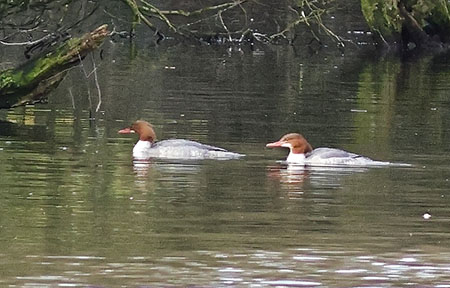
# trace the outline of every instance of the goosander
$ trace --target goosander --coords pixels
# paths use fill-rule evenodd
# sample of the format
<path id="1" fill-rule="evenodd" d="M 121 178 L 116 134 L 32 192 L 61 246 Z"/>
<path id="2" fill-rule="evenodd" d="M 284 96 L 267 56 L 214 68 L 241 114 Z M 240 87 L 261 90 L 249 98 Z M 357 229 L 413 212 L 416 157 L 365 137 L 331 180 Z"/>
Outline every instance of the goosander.
<path id="1" fill-rule="evenodd" d="M 325 166 L 341 165 L 358 166 L 375 166 L 390 165 L 395 163 L 376 161 L 367 157 L 352 153 L 343 150 L 331 148 L 319 148 L 313 149 L 312 147 L 302 135 L 297 133 L 291 133 L 285 135 L 279 140 L 275 142 L 266 144 L 266 147 L 270 148 L 281 147 L 289 148 L 290 152 L 286 160 L 289 163 L 295 164 Z M 396 163 L 402 165 L 404 164 Z"/>
<path id="2" fill-rule="evenodd" d="M 203 144 L 193 141 L 181 139 L 172 139 L 160 141 L 156 141 L 156 135 L 151 124 L 142 120 L 138 120 L 129 127 L 119 130 L 118 133 L 125 134 L 137 133 L 139 136 L 139 140 L 135 145 L 133 149 L 133 158 L 140 160 L 144 160 L 152 158 L 179 159 L 193 160 L 208 159 L 214 159 L 223 160 L 240 158 L 245 155 L 237 153 L 230 152 L 222 148 L 212 146 Z"/>

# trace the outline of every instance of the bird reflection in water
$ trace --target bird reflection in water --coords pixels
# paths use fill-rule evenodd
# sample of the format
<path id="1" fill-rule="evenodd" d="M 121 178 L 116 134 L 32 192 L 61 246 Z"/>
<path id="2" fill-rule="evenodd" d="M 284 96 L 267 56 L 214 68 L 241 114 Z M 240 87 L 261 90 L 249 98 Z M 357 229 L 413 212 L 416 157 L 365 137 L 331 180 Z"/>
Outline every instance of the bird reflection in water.
<path id="1" fill-rule="evenodd" d="M 144 160 L 139 159 L 135 159 L 134 161 L 133 159 L 133 169 L 137 177 L 140 178 L 147 177 L 149 169 L 151 165 L 151 163 L 150 159 Z"/>
<path id="2" fill-rule="evenodd" d="M 337 188 L 341 186 L 341 178 L 348 175 L 365 172 L 370 169 L 362 167 L 334 166 L 308 166 L 296 164 L 290 164 L 284 161 L 280 161 L 275 165 L 271 165 L 267 166 L 267 174 L 268 178 L 280 183 L 283 190 L 284 190 L 288 193 L 290 198 L 303 194 L 308 186 L 311 186 L 317 188 Z"/>
<path id="3" fill-rule="evenodd" d="M 133 170 L 136 176 L 134 182 L 139 191 L 146 192 L 147 190 L 148 180 L 149 176 L 149 172 L 153 170 L 151 168 L 152 164 L 149 159 L 145 160 L 138 159 L 134 159 L 133 162 Z"/>
<path id="4" fill-rule="evenodd" d="M 171 189 L 173 191 L 178 191 L 175 197 L 183 197 L 183 193 L 186 189 L 186 187 L 198 187 L 198 177 L 203 174 L 200 173 L 202 166 L 200 163 L 191 161 L 171 161 L 156 159 L 139 160 L 135 159 L 133 162 L 133 169 L 135 176 L 134 182 L 137 189 L 138 190 L 146 194 L 153 191 L 163 183 L 167 189 Z"/>
<path id="5" fill-rule="evenodd" d="M 190 174 L 194 174 L 200 170 L 200 166 L 197 162 L 193 161 L 179 161 L 159 160 L 161 159 L 156 160 L 149 158 L 151 159 L 133 159 L 133 169 L 135 173 L 138 178 L 148 178 L 148 174 L 152 171 L 155 171 L 163 173 L 173 173 Z"/>
<path id="6" fill-rule="evenodd" d="M 279 163 L 276 165 L 271 165 L 267 167 L 267 174 L 268 178 L 280 183 L 282 190 L 285 190 L 288 194 L 288 198 L 296 198 L 304 193 L 304 182 L 308 179 L 310 171 L 303 165 L 287 165 L 283 163 Z"/>
<path id="7" fill-rule="evenodd" d="M 267 167 L 268 174 L 269 178 L 278 180 L 282 183 L 289 184 L 300 184 L 304 182 L 308 177 L 309 173 L 309 169 L 303 165 L 289 165 L 281 163 L 276 164 L 278 165 L 271 165 Z"/>

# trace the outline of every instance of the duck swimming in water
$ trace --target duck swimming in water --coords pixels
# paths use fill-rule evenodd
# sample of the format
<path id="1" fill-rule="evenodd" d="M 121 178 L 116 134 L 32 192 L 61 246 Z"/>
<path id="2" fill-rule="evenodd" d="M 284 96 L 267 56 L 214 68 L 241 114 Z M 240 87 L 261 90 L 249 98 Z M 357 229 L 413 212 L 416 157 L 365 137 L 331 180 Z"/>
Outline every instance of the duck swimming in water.
<path id="1" fill-rule="evenodd" d="M 138 159 L 163 158 L 168 159 L 181 159 L 190 160 L 213 159 L 221 160 L 236 159 L 245 156 L 245 155 L 228 151 L 222 148 L 204 144 L 195 141 L 180 139 L 172 139 L 160 141 L 157 141 L 156 135 L 151 124 L 142 120 L 138 120 L 129 127 L 120 130 L 118 133 L 123 134 L 130 134 L 134 133 L 138 134 L 139 138 L 133 149 L 133 158 Z"/>
<path id="2" fill-rule="evenodd" d="M 367 157 L 335 148 L 318 148 L 314 149 L 302 135 L 297 133 L 290 133 L 281 137 L 281 139 L 275 142 L 266 144 L 266 147 L 271 148 L 280 147 L 289 148 L 290 152 L 286 160 L 289 163 L 306 165 L 329 166 L 337 165 L 362 166 L 375 166 L 390 165 L 395 163 L 393 163 L 373 160 Z"/>

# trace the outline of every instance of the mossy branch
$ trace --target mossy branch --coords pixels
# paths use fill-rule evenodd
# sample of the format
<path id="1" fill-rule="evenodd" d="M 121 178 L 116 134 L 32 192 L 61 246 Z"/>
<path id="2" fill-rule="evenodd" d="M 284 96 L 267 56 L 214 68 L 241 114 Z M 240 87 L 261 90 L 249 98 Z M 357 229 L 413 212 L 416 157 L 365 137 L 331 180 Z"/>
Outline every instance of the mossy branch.
<path id="1" fill-rule="evenodd" d="M 102 25 L 93 31 L 84 35 L 79 38 L 74 38 L 70 39 L 51 52 L 28 62 L 17 68 L 4 71 L 0 73 L 0 108 L 7 108 L 29 102 L 37 101 L 48 92 L 50 88 L 54 88 L 63 78 L 68 68 L 76 64 L 90 52 L 99 47 L 108 34 L 107 25 Z"/>

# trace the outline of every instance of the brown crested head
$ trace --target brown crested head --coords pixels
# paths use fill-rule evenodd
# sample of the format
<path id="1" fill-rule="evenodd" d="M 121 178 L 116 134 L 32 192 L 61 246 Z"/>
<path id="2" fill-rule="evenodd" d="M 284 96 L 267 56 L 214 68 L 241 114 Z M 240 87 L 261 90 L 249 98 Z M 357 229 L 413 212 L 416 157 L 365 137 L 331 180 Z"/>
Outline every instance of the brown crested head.
<path id="1" fill-rule="evenodd" d="M 156 141 L 156 135 L 151 124 L 145 121 L 141 120 L 137 120 L 129 127 L 123 129 L 118 132 L 118 133 L 122 134 L 126 134 L 137 133 L 139 136 L 139 140 L 152 142 Z"/>
<path id="2" fill-rule="evenodd" d="M 290 148 L 291 152 L 297 154 L 304 154 L 312 151 L 313 149 L 312 147 L 302 135 L 297 133 L 290 133 L 281 137 L 281 139 L 275 142 L 266 144 L 266 147 L 271 148 L 279 147 L 283 147 Z"/>

